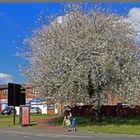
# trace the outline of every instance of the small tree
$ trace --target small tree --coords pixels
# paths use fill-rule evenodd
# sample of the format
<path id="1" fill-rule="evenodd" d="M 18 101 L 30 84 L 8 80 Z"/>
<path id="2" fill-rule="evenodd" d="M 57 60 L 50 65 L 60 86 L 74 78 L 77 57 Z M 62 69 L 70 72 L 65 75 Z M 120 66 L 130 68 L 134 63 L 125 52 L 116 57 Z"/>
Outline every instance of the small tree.
<path id="1" fill-rule="evenodd" d="M 73 5 L 62 14 L 64 15 L 57 18 L 48 17 L 49 24 L 44 24 L 38 29 L 33 31 L 33 37 L 26 40 L 27 47 L 24 51 L 24 57 L 30 62 L 22 67 L 22 73 L 29 78 L 29 83 L 34 87 L 38 86 L 45 96 L 51 97 L 53 100 L 58 99 L 64 100 L 71 99 L 73 104 L 79 101 L 83 102 L 85 98 L 88 98 L 96 111 L 96 118 L 100 121 L 100 96 L 106 91 L 111 90 L 114 95 L 119 95 L 126 101 L 131 104 L 138 103 L 137 97 L 139 93 L 140 86 L 139 79 L 139 62 L 138 58 L 139 52 L 139 48 L 135 44 L 135 37 L 136 33 L 130 23 L 122 16 L 114 14 L 106 10 L 96 7 L 92 7 L 88 10 L 78 5 Z"/>

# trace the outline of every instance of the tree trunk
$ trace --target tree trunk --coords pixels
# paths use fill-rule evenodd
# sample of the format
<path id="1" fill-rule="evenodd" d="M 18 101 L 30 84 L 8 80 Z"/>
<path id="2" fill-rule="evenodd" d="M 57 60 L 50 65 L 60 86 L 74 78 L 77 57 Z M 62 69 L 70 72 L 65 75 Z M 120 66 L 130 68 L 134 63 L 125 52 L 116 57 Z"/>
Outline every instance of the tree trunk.
<path id="1" fill-rule="evenodd" d="M 101 122 L 102 119 L 101 114 L 101 108 L 99 106 L 96 110 L 95 108 L 95 118 L 97 122 Z"/>
<path id="2" fill-rule="evenodd" d="M 100 100 L 101 100 L 100 97 L 101 93 L 100 95 L 100 91 L 94 89 L 93 86 L 91 76 L 91 71 L 89 71 L 88 80 L 88 92 L 90 99 L 90 101 L 92 105 L 94 111 L 92 119 L 93 118 L 94 120 L 94 117 L 97 122 L 101 122 L 101 113 Z"/>

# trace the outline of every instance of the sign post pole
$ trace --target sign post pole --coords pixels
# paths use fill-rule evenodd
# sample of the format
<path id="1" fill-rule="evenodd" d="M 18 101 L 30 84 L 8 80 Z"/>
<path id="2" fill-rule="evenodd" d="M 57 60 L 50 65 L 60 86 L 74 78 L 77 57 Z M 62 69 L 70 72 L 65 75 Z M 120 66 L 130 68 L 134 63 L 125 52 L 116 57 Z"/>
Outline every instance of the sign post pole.
<path id="1" fill-rule="evenodd" d="M 8 106 L 13 106 L 13 123 L 15 126 L 16 115 L 16 111 L 15 106 L 24 105 L 26 104 L 25 97 L 26 97 L 25 93 L 26 89 L 24 88 L 19 84 L 12 83 L 8 83 Z"/>

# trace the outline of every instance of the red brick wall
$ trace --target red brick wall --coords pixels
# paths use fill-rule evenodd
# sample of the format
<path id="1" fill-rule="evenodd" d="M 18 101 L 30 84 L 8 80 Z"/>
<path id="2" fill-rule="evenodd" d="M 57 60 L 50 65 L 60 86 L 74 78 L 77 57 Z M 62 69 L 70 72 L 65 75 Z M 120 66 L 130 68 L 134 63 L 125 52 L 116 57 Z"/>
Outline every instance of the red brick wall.
<path id="1" fill-rule="evenodd" d="M 0 99 L 7 99 L 8 97 L 8 96 L 3 94 L 3 90 L 0 90 Z"/>
<path id="2" fill-rule="evenodd" d="M 26 89 L 26 93 L 25 91 L 26 95 L 26 98 L 35 98 L 37 96 L 33 95 L 33 93 L 32 89 Z"/>
<path id="3" fill-rule="evenodd" d="M 35 98 L 36 96 L 32 94 L 32 89 L 27 89 L 25 93 L 26 93 L 26 98 Z M 3 92 L 4 89 L 0 89 L 0 99 L 8 99 L 8 95 L 4 95 Z"/>
<path id="4" fill-rule="evenodd" d="M 48 109 L 47 112 L 47 114 L 55 114 L 55 113 L 54 109 Z"/>
<path id="5" fill-rule="evenodd" d="M 3 99 L 7 99 L 7 95 L 4 95 L 3 93 L 3 89 L 0 89 L 0 100 Z M 2 109 L 1 101 L 0 104 L 0 113 Z"/>
<path id="6" fill-rule="evenodd" d="M 105 93 L 101 96 L 101 100 L 100 104 L 103 105 L 117 105 L 117 103 L 121 102 L 122 99 L 120 97 L 114 96 L 113 95 L 111 91 L 109 91 Z M 106 104 L 104 101 L 104 95 L 108 96 L 108 101 Z"/>

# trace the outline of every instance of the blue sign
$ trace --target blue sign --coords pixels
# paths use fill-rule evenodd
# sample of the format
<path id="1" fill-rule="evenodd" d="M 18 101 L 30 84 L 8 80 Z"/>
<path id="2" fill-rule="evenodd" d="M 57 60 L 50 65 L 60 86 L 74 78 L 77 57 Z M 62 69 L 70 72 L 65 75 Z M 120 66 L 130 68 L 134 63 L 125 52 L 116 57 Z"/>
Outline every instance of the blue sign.
<path id="1" fill-rule="evenodd" d="M 30 101 L 35 102 L 40 102 L 45 101 L 45 98 L 34 98 Z"/>

